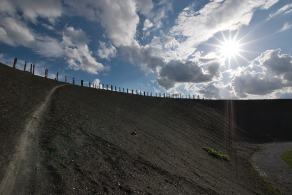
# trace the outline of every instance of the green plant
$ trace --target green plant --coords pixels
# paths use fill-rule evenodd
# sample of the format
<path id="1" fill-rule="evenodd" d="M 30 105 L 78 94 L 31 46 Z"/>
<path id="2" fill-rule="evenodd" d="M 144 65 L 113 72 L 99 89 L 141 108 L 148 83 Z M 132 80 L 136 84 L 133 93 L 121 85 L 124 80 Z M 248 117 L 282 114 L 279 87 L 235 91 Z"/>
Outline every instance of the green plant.
<path id="1" fill-rule="evenodd" d="M 227 161 L 230 161 L 230 159 L 229 155 L 226 154 L 221 151 L 215 149 L 210 147 L 203 147 L 203 151 L 204 150 L 210 155 L 216 158 Z"/>
<path id="2" fill-rule="evenodd" d="M 292 169 L 292 150 L 290 150 L 285 152 L 281 155 L 281 157 Z"/>

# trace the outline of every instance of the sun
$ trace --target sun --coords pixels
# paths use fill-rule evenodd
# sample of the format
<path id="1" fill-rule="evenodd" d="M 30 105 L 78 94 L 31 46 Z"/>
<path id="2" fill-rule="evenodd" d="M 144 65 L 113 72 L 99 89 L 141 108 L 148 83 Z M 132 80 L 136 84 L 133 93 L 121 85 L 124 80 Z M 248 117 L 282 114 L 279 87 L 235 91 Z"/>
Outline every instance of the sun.
<path id="1" fill-rule="evenodd" d="M 229 39 L 221 42 L 219 46 L 219 51 L 220 55 L 226 59 L 229 59 L 234 58 L 239 56 L 241 51 L 241 46 L 239 41 L 234 39 Z"/>
<path id="2" fill-rule="evenodd" d="M 235 60 L 237 62 L 239 58 L 245 59 L 245 57 L 243 55 L 244 52 L 245 54 L 245 50 L 243 49 L 244 43 L 241 42 L 241 39 L 238 39 L 237 33 L 233 36 L 229 34 L 230 35 L 226 37 L 223 33 L 222 35 L 222 39 L 221 40 L 217 39 L 218 43 L 214 46 L 218 49 L 217 50 L 216 52 L 219 58 L 230 64 L 232 60 Z"/>

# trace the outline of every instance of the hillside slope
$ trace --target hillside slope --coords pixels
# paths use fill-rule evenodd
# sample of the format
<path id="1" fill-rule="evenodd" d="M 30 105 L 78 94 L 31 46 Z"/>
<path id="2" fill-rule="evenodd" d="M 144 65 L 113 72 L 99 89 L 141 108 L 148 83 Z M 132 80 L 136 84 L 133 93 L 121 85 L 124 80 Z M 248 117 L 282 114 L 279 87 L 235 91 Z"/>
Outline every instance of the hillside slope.
<path id="1" fill-rule="evenodd" d="M 222 101 L 182 100 L 164 99 L 131 95 L 67 85 L 58 89 L 52 96 L 38 130 L 37 145 L 39 157 L 35 163 L 35 172 L 30 177 L 27 193 L 47 192 L 49 194 L 273 194 L 268 184 L 262 181 L 249 163 L 249 157 L 256 150 L 256 146 L 246 143 L 247 138 L 241 129 L 230 133 L 226 120 L 224 110 L 226 102 Z M 51 89 L 59 83 L 37 77 L 0 65 L 0 88 L 1 92 L 0 107 L 1 116 L 0 121 L 1 144 L 0 153 L 0 181 L 4 175 L 12 155 L 15 151 L 15 144 L 26 120 L 30 118 L 33 111 Z M 230 161 L 219 160 L 207 154 L 202 147 L 213 147 L 230 155 Z"/>

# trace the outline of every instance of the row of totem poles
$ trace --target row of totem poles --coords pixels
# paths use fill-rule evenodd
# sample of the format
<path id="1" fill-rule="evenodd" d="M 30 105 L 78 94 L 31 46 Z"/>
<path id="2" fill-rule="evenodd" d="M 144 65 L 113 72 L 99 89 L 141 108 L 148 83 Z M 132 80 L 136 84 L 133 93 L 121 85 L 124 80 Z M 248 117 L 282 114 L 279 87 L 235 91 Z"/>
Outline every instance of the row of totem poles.
<path id="1" fill-rule="evenodd" d="M 88 82 L 88 86 L 87 84 L 86 86 L 84 80 L 80 80 L 80 86 L 83 87 L 88 87 L 98 89 L 111 91 L 116 92 L 131 94 L 136 95 L 146 96 L 155 97 L 166 98 L 185 99 L 200 99 L 200 95 L 194 96 L 196 95 L 184 95 L 176 93 L 177 94 L 159 93 L 155 93 L 144 91 L 131 89 L 118 87 L 113 85 L 107 84 L 97 83 L 99 84 Z M 29 72 L 34 75 L 35 73 L 35 64 L 30 64 L 30 67 Z M 48 79 L 49 77 L 49 71 L 46 67 L 45 69 L 45 73 L 44 77 Z M 18 58 L 14 58 L 13 64 L 13 68 L 16 69 L 17 59 Z M 27 71 L 27 63 L 25 60 L 23 71 Z M 59 81 L 59 74 L 57 71 L 55 79 L 53 80 Z M 64 78 L 64 82 L 66 83 L 70 83 L 66 75 Z M 71 84 L 75 85 L 75 79 L 76 78 L 72 77 L 72 82 Z"/>

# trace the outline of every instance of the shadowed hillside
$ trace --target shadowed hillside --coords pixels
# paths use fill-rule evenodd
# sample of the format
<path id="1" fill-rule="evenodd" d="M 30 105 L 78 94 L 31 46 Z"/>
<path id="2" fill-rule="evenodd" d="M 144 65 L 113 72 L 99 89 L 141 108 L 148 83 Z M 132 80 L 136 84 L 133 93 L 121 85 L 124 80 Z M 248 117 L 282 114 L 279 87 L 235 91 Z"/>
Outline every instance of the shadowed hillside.
<path id="1" fill-rule="evenodd" d="M 290 101 L 234 101 L 235 119 L 240 128 L 230 132 L 227 122 L 225 110 L 227 101 L 184 100 L 159 98 L 130 95 L 69 85 L 58 88 L 53 94 L 45 113 L 41 120 L 41 124 L 33 146 L 38 152 L 33 165 L 35 169 L 30 173 L 27 187 L 24 192 L 28 194 L 40 192 L 47 192 L 53 194 L 273 194 L 273 189 L 259 177 L 250 164 L 249 157 L 258 148 L 247 141 L 262 141 L 272 137 L 290 139 L 292 135 L 286 132 L 290 124 L 288 119 L 289 113 L 280 109 L 288 110 Z M 9 162 L 13 155 L 18 137 L 22 130 L 26 120 L 30 118 L 32 113 L 52 88 L 58 84 L 54 81 L 37 77 L 0 65 L 0 115 L 0 143 L 0 181 L 4 174 Z M 230 156 L 230 161 L 224 161 L 213 157 L 203 150 L 204 147 L 211 147 L 224 152 Z"/>

